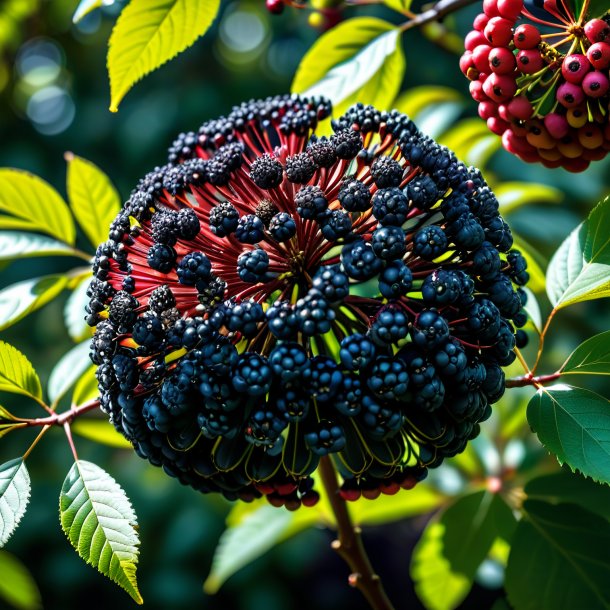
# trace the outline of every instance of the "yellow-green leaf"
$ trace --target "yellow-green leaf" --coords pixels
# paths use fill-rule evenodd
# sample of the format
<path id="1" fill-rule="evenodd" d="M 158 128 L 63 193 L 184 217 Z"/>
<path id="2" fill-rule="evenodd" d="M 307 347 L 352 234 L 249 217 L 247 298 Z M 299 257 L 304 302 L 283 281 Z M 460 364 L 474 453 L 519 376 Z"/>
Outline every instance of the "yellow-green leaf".
<path id="1" fill-rule="evenodd" d="M 68 163 L 67 182 L 67 190 L 72 211 L 81 228 L 94 247 L 108 238 L 109 226 L 120 210 L 121 203 L 119 195 L 107 175 L 91 162 L 67 152 L 66 159 Z"/>
<path id="2" fill-rule="evenodd" d="M 133 445 L 120 434 L 115 429 L 107 420 L 95 419 L 77 419 L 71 426 L 72 431 L 80 436 L 101 444 L 115 448 L 124 449 L 133 449 Z"/>
<path id="3" fill-rule="evenodd" d="M 19 610 L 37 610 L 42 607 L 40 593 L 36 584 L 32 576 L 23 563 L 11 554 L 4 551 L 0 551 L 0 574 L 2 574 L 2 578 L 0 578 L 0 598 L 5 600 L 10 605 Z"/>
<path id="4" fill-rule="evenodd" d="M 215 18 L 220 6 L 220 0 L 131 0 L 121 13 L 110 38 L 107 62 L 111 89 L 110 111 L 117 111 L 119 103 L 134 84 L 146 75 L 159 67 L 190 46 L 207 31 Z"/>
<path id="5" fill-rule="evenodd" d="M 437 86 L 420 86 L 408 90 L 397 98 L 394 104 L 395 108 L 415 119 L 419 113 L 431 106 L 451 102 L 462 105 L 464 101 L 462 96 L 455 90 L 449 87 Z"/>
<path id="6" fill-rule="evenodd" d="M 89 369 L 87 369 L 76 384 L 72 398 L 72 405 L 81 405 L 98 397 L 99 393 L 96 376 L 95 374 L 97 367 L 92 365 Z"/>
<path id="7" fill-rule="evenodd" d="M 33 174 L 21 170 L 3 167 L 0 171 L 0 211 L 8 216 L 0 216 L 0 229 L 24 229 L 41 232 L 52 236 L 70 245 L 74 245 L 75 237 L 75 228 L 73 220 L 67 205 L 57 191 L 46 182 Z"/>
<path id="8" fill-rule="evenodd" d="M 383 0 L 383 4 L 384 4 L 393 10 L 404 14 L 408 13 L 410 9 L 411 4 L 411 0 Z"/>
<path id="9" fill-rule="evenodd" d="M 523 205 L 534 205 L 543 203 L 548 204 L 555 204 L 561 202 L 564 196 L 561 191 L 551 186 L 539 183 L 513 182 L 505 182 L 494 187 L 494 192 L 499 202 L 501 214 L 507 215 Z"/>
<path id="10" fill-rule="evenodd" d="M 32 365 L 26 357 L 18 350 L 12 346 L 4 342 L 0 341 L 0 390 L 34 397 L 38 399 L 42 398 L 42 391 L 40 381 Z"/>

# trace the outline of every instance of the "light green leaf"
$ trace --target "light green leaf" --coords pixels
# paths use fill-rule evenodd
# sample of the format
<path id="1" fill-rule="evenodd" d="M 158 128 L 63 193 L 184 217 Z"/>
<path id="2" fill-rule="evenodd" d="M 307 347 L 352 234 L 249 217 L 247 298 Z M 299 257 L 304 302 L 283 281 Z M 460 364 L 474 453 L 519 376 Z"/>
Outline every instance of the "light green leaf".
<path id="1" fill-rule="evenodd" d="M 577 474 L 570 472 L 564 468 L 560 471 L 552 474 L 539 476 L 527 482 L 524 491 L 529 499 L 541 500 L 552 504 L 569 503 L 578 504 L 610 521 L 610 486 L 596 483 Z"/>
<path id="2" fill-rule="evenodd" d="M 88 340 L 74 347 L 65 354 L 54 367 L 49 378 L 47 389 L 47 394 L 50 401 L 57 402 L 79 379 L 91 365 L 89 357 L 90 346 Z"/>
<path id="3" fill-rule="evenodd" d="M 76 384 L 72 398 L 72 405 L 81 405 L 98 397 L 99 393 L 96 375 L 95 375 L 97 368 L 95 365 L 91 365 L 81 376 Z"/>
<path id="4" fill-rule="evenodd" d="M 536 296 L 528 287 L 523 287 L 523 289 L 527 295 L 527 300 L 526 304 L 524 308 L 528 316 L 538 332 L 540 332 L 542 328 L 542 317 L 540 307 Z"/>
<path id="5" fill-rule="evenodd" d="M 430 86 L 426 85 L 412 88 L 408 90 L 397 98 L 393 106 L 398 110 L 414 119 L 418 119 L 418 115 L 432 106 L 453 103 L 460 107 L 464 107 L 464 99 L 456 90 L 449 87 L 437 86 Z"/>
<path id="6" fill-rule="evenodd" d="M 70 245 L 74 245 L 75 237 L 75 227 L 68 207 L 58 192 L 46 182 L 36 176 L 24 171 L 10 168 L 2 168 L 0 172 L 0 212 L 7 213 L 9 217 L 0 216 L 0 229 L 27 229 L 48 234 Z"/>
<path id="7" fill-rule="evenodd" d="M 113 4 L 116 0 L 81 0 L 75 12 L 74 12 L 72 20 L 75 24 L 82 20 L 83 18 L 97 9 L 105 6 L 109 6 Z"/>
<path id="8" fill-rule="evenodd" d="M 431 521 L 425 529 L 413 552 L 411 561 L 410 574 L 415 586 L 416 594 L 428 610 L 452 610 L 458 606 L 468 594 L 472 586 L 472 581 L 467 577 L 452 571 L 450 563 L 443 555 L 443 539 L 445 532 L 445 525 L 436 521 Z"/>
<path id="9" fill-rule="evenodd" d="M 19 610 L 37 610 L 42 607 L 40 593 L 36 584 L 32 576 L 23 563 L 14 556 L 4 551 L 0 551 L 0 574 L 2 574 L 2 578 L 0 578 L 0 599 L 4 599 L 8 604 Z"/>
<path id="10" fill-rule="evenodd" d="M 22 458 L 17 458 L 0 465 L 0 547 L 4 546 L 18 525 L 26 510 L 30 494 L 30 477 Z"/>
<path id="11" fill-rule="evenodd" d="M 527 263 L 527 270 L 530 276 L 528 284 L 528 288 L 535 293 L 544 293 L 546 282 L 545 274 L 543 268 L 545 262 L 542 256 L 527 242 L 522 238 L 513 233 L 513 237 L 514 247 L 520 251 Z"/>
<path id="12" fill-rule="evenodd" d="M 562 244 L 551 259 L 547 273 L 547 291 L 550 301 L 557 310 L 574 303 L 610 296 L 610 226 L 610 196 L 592 210 L 587 220 L 576 228 Z"/>
<path id="13" fill-rule="evenodd" d="M 393 25 L 380 19 L 365 17 L 360 17 L 347 20 L 320 37 L 307 53 L 299 66 L 292 85 L 292 91 L 309 95 L 323 95 L 331 99 L 336 115 L 342 113 L 350 103 L 356 101 L 372 104 L 381 109 L 389 109 L 400 87 L 404 73 L 405 63 L 400 42 L 400 31 Z"/>
<path id="14" fill-rule="evenodd" d="M 383 0 L 383 4 L 384 4 L 393 10 L 404 14 L 410 10 L 411 0 Z"/>
<path id="15" fill-rule="evenodd" d="M 500 210 L 503 215 L 509 214 L 524 205 L 535 205 L 543 203 L 553 204 L 561 202 L 564 196 L 561 191 L 551 186 L 539 183 L 511 182 L 505 182 L 494 187 L 494 192 L 500 204 Z"/>
<path id="16" fill-rule="evenodd" d="M 4 342 L 0 341 L 0 390 L 34 397 L 38 399 L 42 398 L 42 390 L 39 378 L 30 362 L 22 353 L 12 346 Z"/>
<path id="17" fill-rule="evenodd" d="M 610 402 L 603 397 L 589 390 L 562 385 L 556 385 L 539 389 L 529 402 L 527 409 L 527 418 L 530 425 L 544 446 L 555 455 L 560 463 L 565 463 L 573 470 L 577 470 L 599 482 L 610 483 Z"/>
<path id="18" fill-rule="evenodd" d="M 67 182 L 67 188 L 70 204 L 75 217 L 86 236 L 95 248 L 102 242 L 108 239 L 109 228 L 112 221 L 119 212 L 121 205 L 120 197 L 107 175 L 91 162 L 67 152 L 65 158 L 68 163 Z"/>
<path id="19" fill-rule="evenodd" d="M 501 141 L 497 136 L 490 134 L 486 124 L 479 119 L 473 119 L 461 120 L 456 126 L 439 138 L 439 142 L 452 150 L 458 158 L 469 164 L 476 165 L 478 167 L 484 166 L 492 155 L 501 147 Z"/>
<path id="20" fill-rule="evenodd" d="M 107 62 L 111 88 L 110 110 L 116 112 L 120 102 L 133 85 L 147 74 L 156 69 L 190 46 L 209 29 L 218 12 L 221 0 L 199 0 L 195 2 L 191 0 L 131 0 L 121 13 L 111 35 Z"/>
<path id="21" fill-rule="evenodd" d="M 51 275 L 43 277 L 26 280 L 13 284 L 0 291 L 0 330 L 7 328 L 43 306 L 53 299 L 65 288 L 70 279 L 63 275 Z"/>
<path id="22" fill-rule="evenodd" d="M 553 505 L 534 500 L 526 500 L 523 506 L 524 517 L 516 530 L 506 571 L 505 584 L 509 601 L 516 610 L 599 609 L 610 608 L 610 563 L 607 558 L 610 545 L 610 524 L 604 519 L 574 504 Z"/>
<path id="23" fill-rule="evenodd" d="M 31 233 L 11 231 L 0 231 L 0 261 L 18 259 L 29 257 L 61 255 L 62 256 L 70 256 L 74 255 L 74 249 L 59 241 L 43 236 Z"/>
<path id="24" fill-rule="evenodd" d="M 87 290 L 91 282 L 91 275 L 86 275 L 71 292 L 64 307 L 64 321 L 69 334 L 73 341 L 79 342 L 91 337 L 91 327 L 85 322 L 86 313 L 85 308 L 88 304 L 90 299 L 87 295 Z"/>
<path id="25" fill-rule="evenodd" d="M 98 443 L 115 448 L 124 449 L 133 449 L 133 445 L 124 437 L 116 431 L 112 424 L 108 420 L 86 419 L 79 419 L 74 421 L 71 427 L 73 432 L 83 437 Z"/>
<path id="26" fill-rule="evenodd" d="M 204 584 L 204 591 L 209 594 L 215 594 L 229 577 L 248 564 L 265 553 L 278 543 L 285 535 L 300 511 L 291 512 L 283 510 L 279 510 L 265 502 L 259 505 L 255 510 L 244 515 L 240 522 L 227 528 L 223 533 L 214 554 L 211 571 Z"/>
<path id="27" fill-rule="evenodd" d="M 79 459 L 72 467 L 63 484 L 60 496 L 60 517 L 62 528 L 73 546 L 84 560 L 120 586 L 139 604 L 143 603 L 136 581 L 136 572 L 139 550 L 139 538 L 136 530 L 137 518 L 129 500 L 124 491 L 111 476 L 95 464 Z"/>
<path id="28" fill-rule="evenodd" d="M 610 330 L 588 339 L 574 350 L 561 369 L 562 374 L 589 374 L 610 375 Z"/>

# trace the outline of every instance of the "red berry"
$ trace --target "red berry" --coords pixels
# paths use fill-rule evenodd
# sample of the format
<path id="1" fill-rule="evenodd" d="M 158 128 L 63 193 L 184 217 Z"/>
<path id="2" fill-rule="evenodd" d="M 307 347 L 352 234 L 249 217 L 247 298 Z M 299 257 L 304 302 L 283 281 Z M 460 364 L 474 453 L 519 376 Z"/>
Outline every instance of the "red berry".
<path id="1" fill-rule="evenodd" d="M 350 501 L 354 501 L 358 500 L 361 496 L 361 489 L 345 489 L 341 488 L 339 494 L 343 500 Z"/>
<path id="2" fill-rule="evenodd" d="M 513 97 L 516 91 L 517 87 L 515 80 L 509 76 L 505 75 L 492 74 L 488 76 L 483 85 L 483 90 L 486 95 L 494 101 L 499 102 L 503 102 L 508 100 Z"/>
<path id="3" fill-rule="evenodd" d="M 269 12 L 273 14 L 281 14 L 284 8 L 284 4 L 283 0 L 266 0 L 266 7 Z"/>
<path id="4" fill-rule="evenodd" d="M 486 121 L 491 118 L 497 116 L 498 112 L 498 106 L 495 102 L 491 101 L 486 101 L 478 103 L 478 113 L 481 118 Z"/>
<path id="5" fill-rule="evenodd" d="M 512 118 L 506 104 L 499 104 L 498 107 L 497 111 L 497 115 L 503 120 L 509 123 L 511 122 Z"/>
<path id="6" fill-rule="evenodd" d="M 610 24 L 601 19 L 592 19 L 586 23 L 584 27 L 585 34 L 591 43 L 602 42 L 610 39 Z"/>
<path id="7" fill-rule="evenodd" d="M 503 47 L 509 44 L 513 37 L 512 25 L 511 21 L 502 17 L 492 17 L 489 21 L 484 30 L 484 34 L 488 41 L 495 47 Z"/>
<path id="8" fill-rule="evenodd" d="M 314 506 L 319 501 L 320 497 L 319 493 L 314 490 L 309 490 L 302 496 L 301 501 L 303 506 L 310 507 Z"/>
<path id="9" fill-rule="evenodd" d="M 530 118 L 533 113 L 533 109 L 532 105 L 526 96 L 522 95 L 517 97 L 510 101 L 507 108 L 510 114 L 514 117 L 520 120 L 526 120 Z"/>
<path id="10" fill-rule="evenodd" d="M 497 4 L 497 0 L 483 0 L 483 6 L 484 14 L 490 18 L 494 17 L 499 16 L 499 12 Z"/>
<path id="11" fill-rule="evenodd" d="M 491 117 L 486 121 L 488 129 L 497 135 L 501 135 L 510 127 L 509 123 L 499 118 L 495 117 Z"/>
<path id="12" fill-rule="evenodd" d="M 569 125 L 566 119 L 563 115 L 556 113 L 549 113 L 544 119 L 544 125 L 546 129 L 552 137 L 558 140 L 566 136 L 569 131 Z"/>
<path id="13" fill-rule="evenodd" d="M 566 81 L 572 83 L 579 84 L 583 79 L 585 75 L 589 70 L 591 66 L 586 56 L 581 54 L 572 54 L 565 57 L 562 63 L 562 74 Z"/>
<path id="14" fill-rule="evenodd" d="M 516 57 L 517 65 L 523 74 L 533 74 L 541 70 L 544 66 L 544 62 L 539 51 L 536 49 L 525 49 L 519 51 Z"/>
<path id="15" fill-rule="evenodd" d="M 523 8 L 523 0 L 497 0 L 497 7 L 500 15 L 505 18 L 515 21 L 519 16 Z"/>
<path id="16" fill-rule="evenodd" d="M 486 44 L 477 46 L 473 51 L 472 56 L 473 62 L 478 71 L 482 73 L 489 74 L 490 70 L 489 65 L 489 56 L 492 49 L 489 45 Z"/>
<path id="17" fill-rule="evenodd" d="M 541 37 L 539 30 L 535 26 L 528 24 L 522 24 L 516 28 L 513 38 L 515 46 L 519 49 L 532 49 L 540 43 Z"/>
<path id="18" fill-rule="evenodd" d="M 587 57 L 592 66 L 596 69 L 603 70 L 610 67 L 610 44 L 603 42 L 595 42 L 587 51 Z"/>
<path id="19" fill-rule="evenodd" d="M 526 141 L 537 149 L 551 149 L 555 147 L 556 142 L 544 127 L 539 121 L 531 121 L 528 126 L 528 132 L 526 136 Z"/>
<path id="20" fill-rule="evenodd" d="M 488 96 L 484 93 L 483 88 L 483 83 L 478 80 L 470 82 L 469 88 L 471 96 L 475 101 L 480 102 L 488 101 L 489 100 Z"/>
<path id="21" fill-rule="evenodd" d="M 373 488 L 375 489 L 366 489 L 362 490 L 362 496 L 370 500 L 374 500 L 378 498 L 380 496 L 381 492 L 378 488 Z"/>
<path id="22" fill-rule="evenodd" d="M 585 97 L 583 89 L 579 86 L 575 84 L 567 82 L 563 82 L 558 88 L 556 94 L 556 98 L 560 104 L 567 108 L 573 108 L 580 105 L 584 101 Z"/>
<path id="23" fill-rule="evenodd" d="M 565 169 L 571 172 L 576 173 L 581 172 L 587 169 L 590 163 L 585 159 L 579 156 L 580 157 L 570 159 L 563 164 Z"/>
<path id="24" fill-rule="evenodd" d="M 587 96 L 594 98 L 598 98 L 606 94 L 610 87 L 610 81 L 606 75 L 599 71 L 594 71 L 587 74 L 582 81 L 582 88 Z"/>
<path id="25" fill-rule="evenodd" d="M 483 13 L 481 13 L 474 18 L 473 25 L 474 30 L 481 32 L 483 31 L 489 20 L 489 17 Z"/>
<path id="26" fill-rule="evenodd" d="M 515 58 L 512 52 L 506 48 L 502 47 L 495 47 L 489 53 L 488 60 L 491 71 L 498 74 L 508 74 L 514 71 L 516 64 Z"/>
<path id="27" fill-rule="evenodd" d="M 487 45 L 488 41 L 481 32 L 477 31 L 470 31 L 465 38 L 464 45 L 466 50 L 473 51 L 477 46 L 482 45 Z"/>

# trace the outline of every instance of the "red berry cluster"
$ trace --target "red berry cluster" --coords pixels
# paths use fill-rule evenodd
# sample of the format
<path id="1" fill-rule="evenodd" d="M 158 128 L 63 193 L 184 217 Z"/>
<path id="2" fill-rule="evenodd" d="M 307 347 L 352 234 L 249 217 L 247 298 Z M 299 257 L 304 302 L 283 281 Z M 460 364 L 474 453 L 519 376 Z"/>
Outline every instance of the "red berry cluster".
<path id="1" fill-rule="evenodd" d="M 527 162 L 540 162 L 551 168 L 561 167 L 574 172 L 583 171 L 592 161 L 604 158 L 610 150 L 609 100 L 610 96 L 610 17 L 588 19 L 587 12 L 589 2 L 585 2 L 579 16 L 575 17 L 569 6 L 569 0 L 545 0 L 543 19 L 524 8 L 523 0 L 483 0 L 483 12 L 474 19 L 473 30 L 465 37 L 465 51 L 460 60 L 460 68 L 470 81 L 470 93 L 479 104 L 478 111 L 492 132 L 501 136 L 504 148 Z"/>

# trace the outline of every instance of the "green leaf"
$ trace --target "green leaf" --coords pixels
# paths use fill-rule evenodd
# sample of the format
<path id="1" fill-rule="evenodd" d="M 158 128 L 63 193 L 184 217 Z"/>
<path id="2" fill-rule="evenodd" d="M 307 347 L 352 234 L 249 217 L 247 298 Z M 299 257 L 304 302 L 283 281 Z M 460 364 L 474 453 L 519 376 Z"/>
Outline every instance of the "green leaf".
<path id="1" fill-rule="evenodd" d="M 543 269 L 545 262 L 542 256 L 527 242 L 519 236 L 513 233 L 513 241 L 514 247 L 520 251 L 527 263 L 527 268 L 530 278 L 528 284 L 528 288 L 535 293 L 544 293 L 546 285 L 546 278 Z"/>
<path id="2" fill-rule="evenodd" d="M 64 307 L 64 321 L 69 334 L 73 341 L 79 342 L 91 337 L 91 327 L 86 323 L 85 319 L 86 315 L 85 308 L 88 304 L 90 300 L 86 293 L 92 278 L 88 273 L 71 292 Z"/>
<path id="3" fill-rule="evenodd" d="M 0 598 L 5 600 L 10 605 L 19 610 L 37 610 L 42 607 L 40 593 L 35 581 L 25 565 L 14 556 L 6 551 L 0 551 L 0 574 L 2 574 L 2 578 L 0 578 Z"/>
<path id="4" fill-rule="evenodd" d="M 452 571 L 450 563 L 443 554 L 443 539 L 445 532 L 445 525 L 436 521 L 431 521 L 425 529 L 413 552 L 411 561 L 410 574 L 415 586 L 416 594 L 424 604 L 427 610 L 452 610 L 458 606 L 468 594 L 472 586 L 472 580 Z"/>
<path id="5" fill-rule="evenodd" d="M 29 499 L 31 486 L 29 474 L 22 458 L 17 458 L 0 465 L 0 547 L 4 546 L 16 528 L 25 513 Z"/>
<path id="6" fill-rule="evenodd" d="M 474 164 L 478 167 L 484 166 L 492 155 L 501 147 L 501 141 L 497 136 L 490 134 L 486 124 L 478 119 L 474 119 L 461 120 L 458 124 L 439 138 L 439 142 L 452 150 L 458 158 L 469 164 Z"/>
<path id="7" fill-rule="evenodd" d="M 383 0 L 383 4 L 384 4 L 391 9 L 398 12 L 403 13 L 410 11 L 412 0 Z"/>
<path id="8" fill-rule="evenodd" d="M 404 74 L 405 62 L 400 43 L 400 31 L 392 24 L 379 19 L 367 17 L 358 17 L 343 22 L 319 38 L 309 50 L 299 66 L 292 85 L 292 91 L 309 95 L 324 95 L 333 101 L 335 114 L 340 114 L 350 102 L 357 100 L 366 103 L 372 104 L 381 109 L 389 109 L 399 90 Z"/>
<path id="9" fill-rule="evenodd" d="M 596 483 L 577 474 L 572 473 L 564 469 L 556 473 L 540 476 L 530 480 L 525 486 L 524 490 L 528 498 L 540 500 L 553 504 L 564 503 L 564 502 L 577 504 L 610 520 L 610 487 Z"/>
<path id="10" fill-rule="evenodd" d="M 195 2 L 191 0 L 131 0 L 121 13 L 110 38 L 107 62 L 111 89 L 110 111 L 116 112 L 120 102 L 133 85 L 147 74 L 156 69 L 190 46 L 209 29 L 218 12 L 221 0 L 199 0 Z"/>
<path id="11" fill-rule="evenodd" d="M 76 10 L 73 15 L 72 20 L 75 24 L 82 20 L 86 16 L 98 9 L 104 6 L 109 6 L 113 4 L 116 0 L 81 0 Z"/>
<path id="12" fill-rule="evenodd" d="M 577 470 L 599 482 L 610 483 L 610 401 L 589 390 L 562 385 L 557 385 L 546 388 L 541 388 L 531 399 L 527 408 L 527 418 L 530 425 L 544 446 L 556 456 L 559 462 L 568 464 L 572 470 Z"/>
<path id="13" fill-rule="evenodd" d="M 4 342 L 0 341 L 0 390 L 24 395 L 34 397 L 38 399 L 42 399 L 42 390 L 39 378 L 30 362 L 22 353 L 12 346 Z"/>
<path id="14" fill-rule="evenodd" d="M 606 331 L 588 339 L 575 349 L 564 364 L 561 370 L 562 374 L 589 374 L 610 375 L 610 331 Z"/>
<path id="15" fill-rule="evenodd" d="M 27 426 L 27 423 L 0 423 L 0 439 L 6 435 L 11 432 L 16 430 Z"/>
<path id="16" fill-rule="evenodd" d="M 245 513 L 239 522 L 228 527 L 223 533 L 214 554 L 211 570 L 203 586 L 206 593 L 213 594 L 217 592 L 225 581 L 232 575 L 255 559 L 261 556 L 286 537 L 287 531 L 292 530 L 293 534 L 299 530 L 292 527 L 299 513 L 309 511 L 279 511 L 266 502 L 257 506 L 255 510 Z M 305 521 L 305 528 L 310 524 Z"/>
<path id="17" fill-rule="evenodd" d="M 48 398 L 52 402 L 57 402 L 79 379 L 91 365 L 89 357 L 90 346 L 88 340 L 74 347 L 63 356 L 55 366 L 52 371 L 48 382 L 47 391 Z"/>
<path id="18" fill-rule="evenodd" d="M 506 571 L 505 584 L 509 601 L 516 610 L 556 610 L 560 608 L 599 609 L 610 608 L 610 563 L 607 558 L 610 545 L 610 524 L 600 517 L 574 504 L 553 505 L 534 500 L 527 500 L 523 506 L 524 517 L 516 530 Z"/>
<path id="19" fill-rule="evenodd" d="M 133 445 L 120 434 L 116 430 L 110 422 L 106 420 L 86 419 L 79 419 L 74 421 L 71 427 L 73 432 L 83 437 L 98 443 L 115 448 L 124 449 L 133 449 Z"/>
<path id="20" fill-rule="evenodd" d="M 0 172 L 0 211 L 11 216 L 0 216 L 0 228 L 33 230 L 48 234 L 70 245 L 74 245 L 75 237 L 75 227 L 68 207 L 58 192 L 46 182 L 36 176 L 24 171 L 10 168 L 2 168 Z"/>
<path id="21" fill-rule="evenodd" d="M 68 163 L 67 182 L 67 188 L 70 204 L 75 217 L 86 236 L 95 248 L 108 238 L 109 228 L 112 221 L 120 211 L 121 203 L 120 197 L 107 175 L 91 162 L 67 152 L 65 158 Z"/>
<path id="22" fill-rule="evenodd" d="M 81 405 L 98 397 L 99 393 L 96 375 L 97 366 L 91 365 L 81 376 L 76 384 L 72 398 L 72 405 Z"/>
<path id="23" fill-rule="evenodd" d="M 31 233 L 11 231 L 0 231 L 0 261 L 19 259 L 27 257 L 48 256 L 58 255 L 65 256 L 70 256 L 74 255 L 74 249 L 59 241 L 43 236 Z"/>
<path id="24" fill-rule="evenodd" d="M 26 280 L 13 284 L 0 291 L 0 330 L 7 328 L 48 303 L 58 295 L 68 284 L 69 278 L 64 275 L 50 275 L 42 277 Z"/>
<path id="25" fill-rule="evenodd" d="M 464 107 L 464 98 L 456 90 L 449 87 L 437 86 L 430 86 L 426 85 L 412 88 L 399 96 L 396 100 L 393 106 L 401 112 L 408 115 L 413 119 L 417 119 L 420 113 L 435 105 L 440 105 L 448 103 L 454 103 L 460 107 Z"/>
<path id="26" fill-rule="evenodd" d="M 139 604 L 144 603 L 137 587 L 136 572 L 139 550 L 139 538 L 136 530 L 137 518 L 129 500 L 123 490 L 110 475 L 95 464 L 79 459 L 72 467 L 63 484 L 60 496 L 60 517 L 62 528 L 73 546 L 84 560 L 120 586 Z"/>
<path id="27" fill-rule="evenodd" d="M 503 215 L 509 214 L 524 205 L 535 205 L 543 203 L 554 204 L 561 202 L 564 197 L 563 193 L 559 190 L 551 186 L 539 183 L 511 182 L 505 182 L 494 187 L 494 192 L 500 204 L 500 210 Z"/>
<path id="28" fill-rule="evenodd" d="M 539 304 L 536 295 L 527 287 L 522 287 L 527 296 L 527 301 L 524 307 L 525 312 L 527 313 L 529 318 L 539 333 L 542 328 L 542 316 Z"/>
<path id="29" fill-rule="evenodd" d="M 550 301 L 557 310 L 574 303 L 610 296 L 610 233 L 607 229 L 610 225 L 610 197 L 607 197 L 592 210 L 587 220 L 576 228 L 563 243 L 551 259 L 547 273 L 547 291 Z"/>

